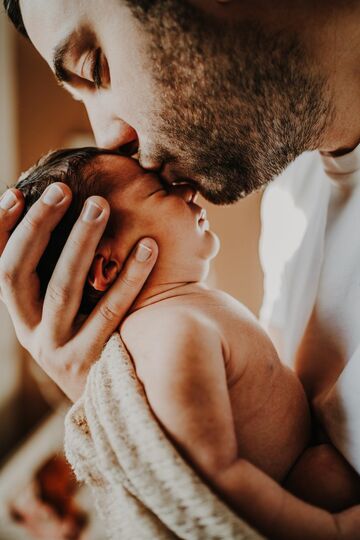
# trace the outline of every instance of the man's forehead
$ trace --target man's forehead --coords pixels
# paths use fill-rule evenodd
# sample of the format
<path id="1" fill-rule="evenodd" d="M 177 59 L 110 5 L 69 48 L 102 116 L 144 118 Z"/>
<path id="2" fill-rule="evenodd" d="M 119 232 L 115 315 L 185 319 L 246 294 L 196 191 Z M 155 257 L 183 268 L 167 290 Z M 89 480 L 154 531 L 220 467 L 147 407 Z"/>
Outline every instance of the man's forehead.
<path id="1" fill-rule="evenodd" d="M 82 26 L 91 27 L 98 20 L 102 13 L 105 18 L 108 14 L 108 10 L 112 11 L 111 1 L 107 0 L 105 9 L 104 4 L 98 0 L 55 0 L 21 0 L 20 6 L 25 26 L 31 40 L 37 49 L 50 65 L 52 62 L 54 49 L 74 32 L 80 30 Z"/>
<path id="2" fill-rule="evenodd" d="M 50 63 L 53 49 L 57 42 L 61 41 L 67 33 L 75 29 L 81 17 L 81 11 L 82 1 L 76 2 L 71 2 L 71 0 L 22 0 L 20 5 L 25 27 L 32 42 L 43 57 Z"/>

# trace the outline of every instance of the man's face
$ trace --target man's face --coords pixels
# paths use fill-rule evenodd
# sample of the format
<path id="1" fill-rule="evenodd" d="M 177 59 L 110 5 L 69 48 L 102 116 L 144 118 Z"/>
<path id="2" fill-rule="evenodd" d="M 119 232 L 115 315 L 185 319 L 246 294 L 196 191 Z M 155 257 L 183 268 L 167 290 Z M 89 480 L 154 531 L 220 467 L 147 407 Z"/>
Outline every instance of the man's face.
<path id="1" fill-rule="evenodd" d="M 318 74 L 297 37 L 262 29 L 254 22 L 238 22 L 234 25 L 209 17 L 189 3 L 179 0 L 108 0 L 104 3 L 97 0 L 21 0 L 21 7 L 25 26 L 33 43 L 70 92 L 86 106 L 98 145 L 113 148 L 126 144 L 133 149 L 137 146 L 140 162 L 144 167 L 161 169 L 163 175 L 169 182 L 186 179 L 193 183 L 209 201 L 219 204 L 232 203 L 268 182 L 303 151 L 317 147 L 330 115 L 331 106 L 325 92 L 326 82 Z"/>

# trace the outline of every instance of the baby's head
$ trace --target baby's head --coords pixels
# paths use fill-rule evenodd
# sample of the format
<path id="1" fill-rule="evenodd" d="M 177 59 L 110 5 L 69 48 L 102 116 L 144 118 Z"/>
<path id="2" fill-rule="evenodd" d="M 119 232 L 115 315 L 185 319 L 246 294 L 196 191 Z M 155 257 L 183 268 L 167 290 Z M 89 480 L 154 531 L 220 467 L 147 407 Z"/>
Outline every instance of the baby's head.
<path id="1" fill-rule="evenodd" d="M 209 230 L 204 211 L 194 203 L 194 191 L 188 186 L 166 186 L 157 175 L 141 168 L 136 160 L 121 156 L 111 151 L 89 148 L 59 150 L 41 158 L 37 164 L 21 176 L 16 186 L 25 195 L 26 213 L 49 185 L 55 182 L 63 182 L 71 188 L 73 196 L 70 208 L 53 233 L 47 248 L 38 266 L 38 272 L 43 295 L 62 250 L 74 224 L 80 215 L 86 199 L 93 195 L 100 195 L 108 200 L 111 210 L 111 215 L 104 234 L 97 248 L 84 290 L 81 312 L 88 314 L 118 275 L 130 251 L 140 239 L 146 236 L 154 238 L 159 245 L 159 258 L 146 286 L 169 285 L 199 281 L 206 277 L 210 261 L 217 253 L 219 244 L 216 236 Z"/>

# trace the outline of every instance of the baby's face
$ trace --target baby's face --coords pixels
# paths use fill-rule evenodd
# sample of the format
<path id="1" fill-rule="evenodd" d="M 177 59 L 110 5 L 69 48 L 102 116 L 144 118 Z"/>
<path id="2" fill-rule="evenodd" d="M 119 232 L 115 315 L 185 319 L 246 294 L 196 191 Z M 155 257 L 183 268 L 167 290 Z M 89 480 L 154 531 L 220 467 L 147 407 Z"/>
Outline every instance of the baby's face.
<path id="1" fill-rule="evenodd" d="M 140 238 L 151 237 L 157 241 L 160 253 L 157 265 L 157 272 L 165 273 L 170 280 L 199 280 L 204 278 L 208 270 L 208 262 L 218 253 L 219 241 L 216 235 L 210 231 L 205 211 L 193 201 L 195 193 L 189 186 L 173 186 L 165 187 L 156 174 L 143 170 L 135 160 L 121 156 L 105 155 L 97 159 L 100 169 L 113 184 L 113 188 L 108 199 L 110 204 L 116 232 L 111 242 L 112 256 L 123 262 L 131 249 Z"/>

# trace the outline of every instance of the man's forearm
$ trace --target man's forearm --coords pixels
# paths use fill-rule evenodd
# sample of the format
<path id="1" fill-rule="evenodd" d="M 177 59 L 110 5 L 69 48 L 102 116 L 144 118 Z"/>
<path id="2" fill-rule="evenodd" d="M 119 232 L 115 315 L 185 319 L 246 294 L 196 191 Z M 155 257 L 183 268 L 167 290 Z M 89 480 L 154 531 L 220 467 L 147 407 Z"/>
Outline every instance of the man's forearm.
<path id="1" fill-rule="evenodd" d="M 210 481 L 217 492 L 232 506 L 235 511 L 251 525 L 268 538 L 272 538 L 288 540 L 302 540 L 307 537 L 316 540 L 331 540 L 340 538 L 336 518 L 328 512 L 310 505 L 298 499 L 289 493 L 267 475 L 245 460 L 239 460 L 224 471 L 214 476 Z"/>

